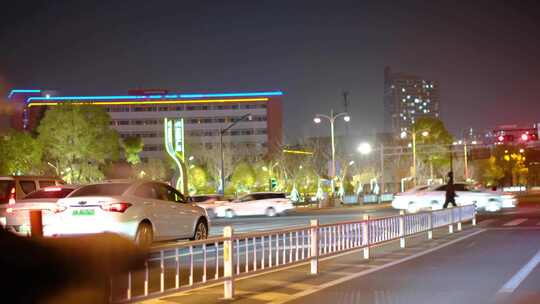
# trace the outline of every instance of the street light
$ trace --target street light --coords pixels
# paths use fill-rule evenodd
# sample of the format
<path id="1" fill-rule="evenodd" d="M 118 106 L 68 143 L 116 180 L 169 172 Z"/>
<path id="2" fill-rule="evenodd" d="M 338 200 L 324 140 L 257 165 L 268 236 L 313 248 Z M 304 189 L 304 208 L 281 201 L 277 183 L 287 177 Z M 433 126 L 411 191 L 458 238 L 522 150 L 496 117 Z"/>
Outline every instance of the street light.
<path id="1" fill-rule="evenodd" d="M 357 151 L 362 154 L 365 155 L 370 154 L 372 151 L 372 147 L 369 143 L 365 142 L 358 145 L 360 146 L 357 147 Z"/>
<path id="2" fill-rule="evenodd" d="M 331 135 L 332 160 L 331 173 L 331 191 L 333 195 L 335 192 L 335 186 L 334 184 L 336 164 L 335 161 L 335 144 L 334 127 L 334 123 L 337 118 L 343 116 L 344 122 L 348 122 L 352 119 L 347 112 L 336 113 L 331 109 L 330 115 L 318 114 L 314 117 L 314 122 L 318 124 L 322 122 L 322 118 L 328 119 L 330 123 Z"/>
<path id="3" fill-rule="evenodd" d="M 223 136 L 225 132 L 226 132 L 238 123 L 247 119 L 247 120 L 251 120 L 251 113 L 249 113 L 242 116 L 237 120 L 233 122 L 225 128 L 224 129 L 220 128 L 220 147 L 221 169 L 221 189 L 220 194 L 224 194 L 225 186 L 225 182 L 224 161 L 223 140 Z"/>
<path id="4" fill-rule="evenodd" d="M 413 162 L 413 168 L 412 172 L 414 185 L 416 186 L 417 169 L 416 160 L 416 131 L 414 126 L 413 124 L 412 130 L 410 133 L 412 138 Z M 404 131 L 401 132 L 400 136 L 402 139 L 406 138 L 409 132 L 408 132 L 404 130 Z M 425 137 L 429 136 L 429 132 L 425 130 L 421 132 L 421 136 Z"/>

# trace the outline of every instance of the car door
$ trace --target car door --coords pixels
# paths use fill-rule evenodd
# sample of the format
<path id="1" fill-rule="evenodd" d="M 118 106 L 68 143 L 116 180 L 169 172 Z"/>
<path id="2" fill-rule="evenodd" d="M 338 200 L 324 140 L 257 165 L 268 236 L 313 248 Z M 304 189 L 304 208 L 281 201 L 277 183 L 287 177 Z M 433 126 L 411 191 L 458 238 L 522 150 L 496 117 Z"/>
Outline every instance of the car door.
<path id="1" fill-rule="evenodd" d="M 168 211 L 163 205 L 161 200 L 159 200 L 159 196 L 156 188 L 153 183 L 144 183 L 135 188 L 134 194 L 142 205 L 142 209 L 146 217 L 148 217 L 152 222 L 154 226 L 154 234 L 157 239 L 165 237 L 170 235 L 167 218 Z"/>
<path id="2" fill-rule="evenodd" d="M 160 184 L 160 185 L 166 193 L 167 197 L 167 202 L 166 202 L 171 210 L 170 224 L 171 230 L 175 232 L 175 235 L 179 237 L 189 237 L 193 236 L 195 224 L 198 219 L 199 215 L 198 209 L 194 204 L 188 203 L 187 199 L 178 191 L 171 186 Z"/>
<path id="3" fill-rule="evenodd" d="M 445 200 L 446 192 L 446 185 L 442 185 L 428 190 L 427 190 L 422 198 L 423 204 L 424 202 L 425 207 L 430 207 L 434 210 L 440 209 L 443 205 Z"/>

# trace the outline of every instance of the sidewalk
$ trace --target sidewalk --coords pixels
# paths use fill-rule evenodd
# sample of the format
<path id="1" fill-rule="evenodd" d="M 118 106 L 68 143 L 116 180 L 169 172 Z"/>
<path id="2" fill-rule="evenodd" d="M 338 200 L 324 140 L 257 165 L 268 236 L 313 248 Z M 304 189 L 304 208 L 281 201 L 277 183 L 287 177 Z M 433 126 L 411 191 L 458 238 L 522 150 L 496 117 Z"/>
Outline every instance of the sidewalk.
<path id="1" fill-rule="evenodd" d="M 367 260 L 363 259 L 362 249 L 357 250 L 320 260 L 318 275 L 310 275 L 309 270 L 309 265 L 305 264 L 239 279 L 235 281 L 235 300 L 223 300 L 223 283 L 188 291 L 171 294 L 158 299 L 148 300 L 141 303 L 165 304 L 169 303 L 248 303 L 252 304 L 273 303 L 283 303 L 340 283 L 359 276 L 382 269 L 437 249 L 445 244 L 484 231 L 479 228 L 466 224 L 463 231 L 448 235 L 448 227 L 443 227 L 433 231 L 433 240 L 427 240 L 426 232 L 407 239 L 406 249 L 399 248 L 399 240 L 371 249 L 371 258 Z"/>

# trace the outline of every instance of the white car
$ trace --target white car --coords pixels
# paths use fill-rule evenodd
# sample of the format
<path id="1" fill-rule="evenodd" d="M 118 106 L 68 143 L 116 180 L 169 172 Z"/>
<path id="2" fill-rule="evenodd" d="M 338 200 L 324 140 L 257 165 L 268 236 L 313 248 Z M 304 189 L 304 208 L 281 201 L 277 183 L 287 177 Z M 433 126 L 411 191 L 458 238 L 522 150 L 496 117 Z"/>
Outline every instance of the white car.
<path id="1" fill-rule="evenodd" d="M 216 206 L 231 201 L 227 199 L 222 195 L 218 194 L 203 194 L 201 195 L 196 195 L 188 197 L 188 201 L 192 202 L 205 209 L 209 218 L 215 218 L 216 216 L 214 210 Z"/>
<path id="2" fill-rule="evenodd" d="M 402 193 L 396 194 L 392 203 L 393 208 L 405 210 L 409 212 L 417 212 L 423 210 L 435 210 L 442 209 L 445 199 L 446 185 L 439 185 L 435 186 L 419 186 Z M 514 195 L 500 192 L 482 189 L 473 189 L 466 184 L 462 183 L 455 183 L 456 198 L 455 199 L 458 206 L 473 204 L 479 209 L 492 212 L 497 211 L 503 208 L 511 208 L 516 206 L 516 199 Z"/>
<path id="3" fill-rule="evenodd" d="M 231 201 L 221 201 L 206 205 L 200 204 L 209 211 L 213 213 L 217 217 L 223 217 L 232 218 L 236 216 L 241 216 L 264 215 L 272 217 L 283 213 L 294 208 L 293 203 L 282 193 L 262 192 L 260 193 L 254 193 L 246 195 L 238 199 Z"/>
<path id="4" fill-rule="evenodd" d="M 209 221 L 204 209 L 188 202 L 180 192 L 165 183 L 147 181 L 127 182 L 122 180 L 102 183 L 86 185 L 76 190 L 67 197 L 58 201 L 58 206 L 61 210 L 57 214 L 57 219 L 53 225 L 47 225 L 44 234 L 49 235 L 65 235 L 88 234 L 106 232 L 116 233 L 127 237 L 142 246 L 148 246 L 154 241 L 187 238 L 195 240 L 207 238 L 209 229 Z"/>
<path id="5" fill-rule="evenodd" d="M 22 199 L 18 199 L 7 209 L 6 216 L 6 230 L 10 231 L 16 234 L 23 235 L 29 235 L 30 231 L 30 211 L 37 210 L 41 210 L 42 214 L 42 223 L 44 227 L 54 222 L 55 213 L 63 209 L 58 207 L 57 202 L 60 199 L 68 196 L 78 187 L 71 185 L 60 185 L 58 186 L 51 186 L 39 189 L 29 194 Z"/>

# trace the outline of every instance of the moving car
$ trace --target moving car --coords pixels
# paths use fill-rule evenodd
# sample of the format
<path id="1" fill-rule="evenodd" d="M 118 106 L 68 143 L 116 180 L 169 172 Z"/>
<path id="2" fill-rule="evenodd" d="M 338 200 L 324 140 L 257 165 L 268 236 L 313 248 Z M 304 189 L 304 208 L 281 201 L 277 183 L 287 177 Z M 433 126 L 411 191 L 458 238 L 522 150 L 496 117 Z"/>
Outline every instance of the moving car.
<path id="1" fill-rule="evenodd" d="M 392 203 L 393 208 L 406 210 L 410 212 L 417 212 L 423 210 L 435 210 L 442 209 L 445 199 L 446 189 L 447 185 L 437 185 L 435 186 L 419 186 L 402 193 L 396 194 Z M 477 209 L 489 211 L 491 212 L 500 210 L 502 208 L 508 208 L 515 207 L 516 203 L 516 199 L 514 195 L 501 192 L 482 189 L 474 189 L 469 185 L 462 183 L 455 183 L 455 190 L 457 195 L 456 200 L 456 204 L 460 206 L 472 204 L 476 205 Z"/>
<path id="2" fill-rule="evenodd" d="M 0 176 L 0 225 L 6 225 L 6 215 L 8 210 L 17 200 L 22 199 L 27 195 L 38 189 L 50 186 L 60 185 L 64 182 L 60 179 L 55 177 L 41 176 Z"/>
<path id="3" fill-rule="evenodd" d="M 217 216 L 214 212 L 215 207 L 220 204 L 225 203 L 231 201 L 226 199 L 223 195 L 217 194 L 205 194 L 203 195 L 195 195 L 188 198 L 189 201 L 196 204 L 201 207 L 205 209 L 207 213 L 209 218 L 214 218 Z"/>
<path id="4" fill-rule="evenodd" d="M 30 211 L 35 210 L 42 210 L 42 222 L 44 227 L 45 227 L 54 221 L 54 217 L 57 212 L 61 211 L 57 204 L 57 200 L 68 196 L 78 187 L 73 185 L 61 185 L 59 186 L 51 186 L 39 189 L 29 194 L 22 199 L 18 199 L 15 204 L 10 205 L 9 212 L 6 213 L 6 230 L 22 235 L 28 235 L 30 232 Z"/>
<path id="5" fill-rule="evenodd" d="M 48 225 L 45 235 L 65 235 L 113 232 L 127 237 L 143 247 L 148 246 L 154 241 L 187 238 L 194 240 L 207 238 L 209 229 L 209 221 L 204 209 L 188 202 L 180 192 L 165 183 L 150 181 L 112 181 L 87 185 L 76 190 L 67 197 L 59 200 L 57 205 L 61 210 L 57 213 L 58 219 L 53 225 Z"/>
<path id="6" fill-rule="evenodd" d="M 213 212 L 218 217 L 223 217 L 232 218 L 236 216 L 264 215 L 272 217 L 283 213 L 294 208 L 292 202 L 288 199 L 284 193 L 262 192 L 258 193 L 254 193 L 246 195 L 238 199 L 231 201 L 225 201 L 218 203 L 213 207 L 208 206 L 207 209 L 213 209 L 208 212 Z"/>

